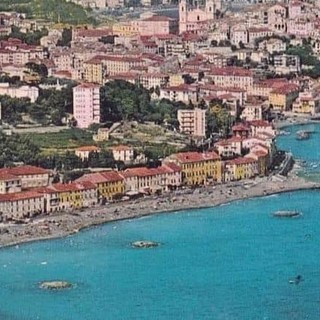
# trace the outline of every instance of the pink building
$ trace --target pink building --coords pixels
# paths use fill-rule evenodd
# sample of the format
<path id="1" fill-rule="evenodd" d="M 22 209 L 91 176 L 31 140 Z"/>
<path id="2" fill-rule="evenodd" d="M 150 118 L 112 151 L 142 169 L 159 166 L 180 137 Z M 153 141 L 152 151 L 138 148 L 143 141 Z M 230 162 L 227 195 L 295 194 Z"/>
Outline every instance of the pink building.
<path id="1" fill-rule="evenodd" d="M 178 31 L 178 21 L 175 19 L 170 18 L 165 16 L 156 16 L 156 15 L 139 21 L 139 34 L 143 36 L 162 35 L 172 34 L 176 34 Z"/>
<path id="2" fill-rule="evenodd" d="M 306 37 L 312 36 L 315 26 L 314 21 L 309 18 L 297 18 L 295 19 L 289 20 L 287 26 L 287 33 L 290 34 L 297 36 Z"/>
<path id="3" fill-rule="evenodd" d="M 180 0 L 179 7 L 179 32 L 182 33 L 188 31 L 195 31 L 203 28 L 204 24 L 213 20 L 216 19 L 217 15 L 221 9 L 221 0 L 205 0 L 204 5 L 198 1 L 192 1 L 192 5 L 188 0 Z"/>
<path id="4" fill-rule="evenodd" d="M 98 85 L 88 83 L 84 83 L 73 88 L 73 115 L 77 122 L 77 126 L 80 128 L 87 128 L 90 124 L 95 123 L 100 123 L 100 86 Z"/>
<path id="5" fill-rule="evenodd" d="M 238 67 L 231 67 L 217 68 L 213 67 L 207 76 L 215 85 L 223 87 L 233 87 L 240 88 L 248 90 L 248 89 L 252 88 L 253 84 L 253 75 L 252 71 L 244 68 Z"/>

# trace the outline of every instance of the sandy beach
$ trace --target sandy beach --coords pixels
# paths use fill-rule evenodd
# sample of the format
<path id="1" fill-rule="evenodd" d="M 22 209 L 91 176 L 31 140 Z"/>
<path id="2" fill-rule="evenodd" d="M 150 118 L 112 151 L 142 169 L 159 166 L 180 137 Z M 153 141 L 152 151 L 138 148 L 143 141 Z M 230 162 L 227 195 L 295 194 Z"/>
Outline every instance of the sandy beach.
<path id="1" fill-rule="evenodd" d="M 84 209 L 71 212 L 62 212 L 51 215 L 41 216 L 25 224 L 0 224 L 0 247 L 16 245 L 21 243 L 47 239 L 51 239 L 66 236 L 78 232 L 84 228 L 112 221 L 135 218 L 153 214 L 187 209 L 211 207 L 242 199 L 298 190 L 309 189 L 320 189 L 320 184 L 307 181 L 292 174 L 287 177 L 271 177 L 257 178 L 253 180 L 241 181 L 211 186 L 202 187 L 197 189 L 186 189 L 173 192 L 158 196 L 151 196 L 133 201 L 126 201 L 97 206 L 92 208 Z M 284 204 L 284 210 L 287 209 Z"/>

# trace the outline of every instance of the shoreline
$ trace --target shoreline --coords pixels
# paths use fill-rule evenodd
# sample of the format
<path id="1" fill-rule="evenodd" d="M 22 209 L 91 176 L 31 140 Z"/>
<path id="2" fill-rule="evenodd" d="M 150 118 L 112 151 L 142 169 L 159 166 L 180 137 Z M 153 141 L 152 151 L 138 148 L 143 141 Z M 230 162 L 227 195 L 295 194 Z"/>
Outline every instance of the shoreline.
<path id="1" fill-rule="evenodd" d="M 292 121 L 293 118 L 288 118 L 290 119 L 288 120 L 284 120 L 277 122 L 274 123 L 274 128 L 277 130 L 281 130 L 292 126 L 299 125 L 318 124 L 320 124 L 320 120 L 317 120 L 309 118 L 300 118 L 302 119 L 296 118 L 295 121 Z M 291 119 L 291 121 L 289 120 Z"/>
<path id="2" fill-rule="evenodd" d="M 113 222 L 144 217 L 159 214 L 168 214 L 173 212 L 196 209 L 212 208 L 237 201 L 297 191 L 310 190 L 316 190 L 320 189 L 320 183 L 311 182 L 292 174 L 287 177 L 281 177 L 281 181 L 272 181 L 272 177 L 257 178 L 252 180 L 246 180 L 224 184 L 202 187 L 193 190 L 189 189 L 177 192 L 173 192 L 157 197 L 151 196 L 133 201 L 114 203 L 76 211 L 77 212 L 65 212 L 40 217 L 27 224 L 17 225 L 14 224 L 10 225 L 2 224 L 0 229 L 7 229 L 8 233 L 1 233 L 0 238 L 0 249 L 12 247 L 39 241 L 52 240 L 69 236 L 89 228 Z"/>

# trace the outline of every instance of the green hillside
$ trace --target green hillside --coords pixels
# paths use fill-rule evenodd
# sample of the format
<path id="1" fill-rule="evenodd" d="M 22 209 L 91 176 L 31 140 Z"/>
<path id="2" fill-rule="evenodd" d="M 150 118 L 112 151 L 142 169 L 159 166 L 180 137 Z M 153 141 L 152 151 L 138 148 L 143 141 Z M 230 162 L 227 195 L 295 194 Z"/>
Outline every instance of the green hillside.
<path id="1" fill-rule="evenodd" d="M 13 11 L 22 12 L 27 14 L 29 18 L 33 18 L 46 19 L 57 23 L 80 24 L 93 23 L 93 19 L 88 16 L 88 12 L 82 7 L 70 2 L 66 2 L 66 0 L 0 0 L 0 11 Z"/>

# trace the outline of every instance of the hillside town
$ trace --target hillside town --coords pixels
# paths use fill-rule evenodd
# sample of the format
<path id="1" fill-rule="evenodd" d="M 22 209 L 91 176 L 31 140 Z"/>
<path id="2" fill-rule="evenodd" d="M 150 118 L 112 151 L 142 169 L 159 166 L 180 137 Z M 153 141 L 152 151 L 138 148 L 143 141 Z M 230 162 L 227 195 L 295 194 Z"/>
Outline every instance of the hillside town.
<path id="1" fill-rule="evenodd" d="M 175 5 L 178 15 L 174 17 L 152 12 L 152 2 L 143 1 L 144 10 L 138 17 L 131 19 L 123 15 L 107 24 L 89 25 L 69 25 L 31 18 L 22 13 L 7 11 L 0 12 L 0 116 L 3 139 L 7 139 L 1 159 L 0 180 L 0 219 L 5 222 L 19 220 L 40 215 L 104 205 L 113 202 L 169 193 L 173 190 L 210 186 L 287 172 L 287 167 L 292 165 L 290 154 L 277 150 L 275 142 L 277 132 L 274 123 L 290 117 L 316 118 L 320 111 L 320 7 L 317 1 L 265 1 L 257 3 L 242 1 L 241 10 L 232 10 L 227 1 L 215 0 L 193 1 L 181 0 Z M 87 137 L 80 145 L 65 145 L 60 148 L 38 144 L 31 155 L 18 150 L 5 149 L 16 143 L 26 144 L 43 126 L 42 141 L 50 138 L 52 128 L 81 133 Z M 96 10 L 125 7 L 124 1 L 73 0 L 76 4 Z M 149 137 L 132 136 L 140 125 L 157 139 L 151 146 Z M 75 176 L 67 181 L 62 179 L 68 166 Z M 160 150 L 160 145 L 166 145 L 156 157 L 150 152 L 151 148 Z M 22 127 L 31 130 L 27 138 L 19 131 Z M 163 1 L 162 7 L 174 5 Z"/>

